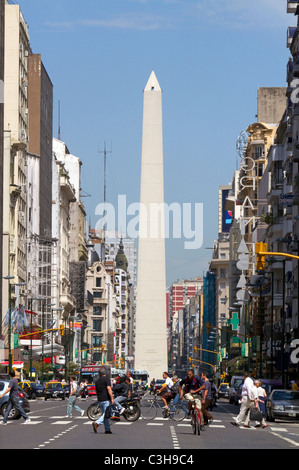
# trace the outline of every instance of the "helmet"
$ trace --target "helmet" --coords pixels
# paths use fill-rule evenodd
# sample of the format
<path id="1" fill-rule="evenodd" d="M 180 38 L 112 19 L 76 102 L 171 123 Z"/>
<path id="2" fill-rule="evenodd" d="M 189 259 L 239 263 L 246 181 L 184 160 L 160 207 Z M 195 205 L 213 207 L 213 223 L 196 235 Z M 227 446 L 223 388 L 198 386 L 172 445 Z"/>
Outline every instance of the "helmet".
<path id="1" fill-rule="evenodd" d="M 120 383 L 124 382 L 126 377 L 125 374 L 118 374 L 117 378 L 119 382 Z"/>

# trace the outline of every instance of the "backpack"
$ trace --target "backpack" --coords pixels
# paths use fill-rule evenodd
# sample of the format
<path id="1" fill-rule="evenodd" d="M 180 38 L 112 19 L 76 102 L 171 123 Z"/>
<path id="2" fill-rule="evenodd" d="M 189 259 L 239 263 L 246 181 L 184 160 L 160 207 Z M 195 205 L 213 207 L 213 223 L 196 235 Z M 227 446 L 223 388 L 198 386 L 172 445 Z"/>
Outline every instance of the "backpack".
<path id="1" fill-rule="evenodd" d="M 113 421 L 116 422 L 120 421 L 120 414 L 119 414 L 117 406 L 115 405 L 110 404 L 106 409 L 105 414 L 105 418 L 108 418 Z"/>
<path id="2" fill-rule="evenodd" d="M 75 394 L 76 397 L 80 397 L 83 390 L 83 388 L 79 385 L 77 385 L 77 388 Z"/>

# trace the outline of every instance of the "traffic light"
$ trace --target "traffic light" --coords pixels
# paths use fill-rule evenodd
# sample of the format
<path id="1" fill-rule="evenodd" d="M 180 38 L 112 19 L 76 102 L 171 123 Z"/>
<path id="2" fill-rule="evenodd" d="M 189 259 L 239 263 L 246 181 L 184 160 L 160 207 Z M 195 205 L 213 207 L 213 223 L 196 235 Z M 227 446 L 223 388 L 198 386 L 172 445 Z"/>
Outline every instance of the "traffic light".
<path id="1" fill-rule="evenodd" d="M 257 271 L 266 269 L 265 268 L 265 255 L 261 255 L 260 253 L 267 252 L 267 244 L 263 242 L 260 242 L 255 244 L 256 263 L 256 269 Z"/>
<path id="2" fill-rule="evenodd" d="M 206 331 L 209 336 L 211 329 L 211 325 L 208 321 L 208 323 L 206 323 Z"/>
<path id="3" fill-rule="evenodd" d="M 193 362 L 192 361 L 192 357 L 189 357 L 189 363 Z"/>
<path id="4" fill-rule="evenodd" d="M 63 324 L 61 324 L 60 327 L 60 332 L 61 336 L 64 336 L 65 332 L 65 328 Z"/>

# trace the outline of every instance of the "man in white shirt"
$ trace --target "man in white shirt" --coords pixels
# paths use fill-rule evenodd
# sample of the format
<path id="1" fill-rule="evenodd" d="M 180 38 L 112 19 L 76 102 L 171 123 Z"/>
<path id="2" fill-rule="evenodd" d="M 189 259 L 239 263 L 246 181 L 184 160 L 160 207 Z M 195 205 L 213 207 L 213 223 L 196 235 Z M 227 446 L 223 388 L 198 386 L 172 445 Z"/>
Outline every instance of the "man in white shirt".
<path id="1" fill-rule="evenodd" d="M 163 402 L 165 410 L 169 412 L 168 403 L 173 397 L 173 394 L 171 390 L 174 384 L 170 377 L 169 377 L 167 372 L 163 372 L 163 379 L 165 379 L 165 383 L 162 385 L 161 389 L 157 392 L 160 396 Z"/>
<path id="2" fill-rule="evenodd" d="M 252 401 L 256 401 L 257 408 L 258 406 L 258 402 L 254 398 L 253 392 L 255 387 L 253 381 L 249 376 L 247 372 L 244 372 L 243 375 L 244 383 L 243 381 L 242 391 L 242 395 L 240 412 L 238 416 L 236 417 L 234 422 L 231 422 L 232 425 L 239 427 L 245 416 L 246 412 L 250 407 Z M 249 426 L 245 424 L 245 428 Z"/>

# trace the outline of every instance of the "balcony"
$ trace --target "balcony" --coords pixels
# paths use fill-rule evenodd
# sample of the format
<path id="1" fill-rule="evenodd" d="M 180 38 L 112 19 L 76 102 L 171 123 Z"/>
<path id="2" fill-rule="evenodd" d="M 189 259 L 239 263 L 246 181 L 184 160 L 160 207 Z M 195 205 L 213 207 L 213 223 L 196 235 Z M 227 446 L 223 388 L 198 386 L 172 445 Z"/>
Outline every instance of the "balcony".
<path id="1" fill-rule="evenodd" d="M 287 13 L 291 13 L 295 14 L 298 6 L 299 6 L 299 1 L 295 0 L 288 0 L 287 3 Z"/>

